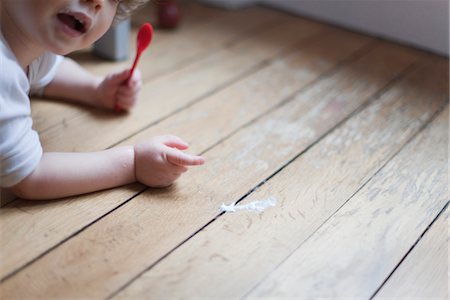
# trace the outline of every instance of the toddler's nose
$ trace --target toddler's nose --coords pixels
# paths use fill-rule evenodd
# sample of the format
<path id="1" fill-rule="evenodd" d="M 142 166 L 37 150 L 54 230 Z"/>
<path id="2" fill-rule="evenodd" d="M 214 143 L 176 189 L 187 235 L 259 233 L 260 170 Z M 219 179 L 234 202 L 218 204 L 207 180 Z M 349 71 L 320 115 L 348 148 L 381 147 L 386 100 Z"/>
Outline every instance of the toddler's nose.
<path id="1" fill-rule="evenodd" d="M 104 4 L 104 0 L 82 0 L 85 2 L 91 5 L 92 5 L 92 6 L 96 11 L 102 8 Z"/>

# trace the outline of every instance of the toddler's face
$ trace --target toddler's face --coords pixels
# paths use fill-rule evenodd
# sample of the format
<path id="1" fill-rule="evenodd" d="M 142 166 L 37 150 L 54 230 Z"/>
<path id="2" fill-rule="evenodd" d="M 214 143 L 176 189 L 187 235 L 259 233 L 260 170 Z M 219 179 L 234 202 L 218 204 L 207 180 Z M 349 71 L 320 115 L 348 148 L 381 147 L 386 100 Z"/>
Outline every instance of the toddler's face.
<path id="1" fill-rule="evenodd" d="M 9 15 L 26 39 L 49 51 L 64 55 L 70 52 L 89 46 L 104 34 L 110 26 L 115 15 L 119 0 L 2 0 L 4 8 L 8 10 Z"/>

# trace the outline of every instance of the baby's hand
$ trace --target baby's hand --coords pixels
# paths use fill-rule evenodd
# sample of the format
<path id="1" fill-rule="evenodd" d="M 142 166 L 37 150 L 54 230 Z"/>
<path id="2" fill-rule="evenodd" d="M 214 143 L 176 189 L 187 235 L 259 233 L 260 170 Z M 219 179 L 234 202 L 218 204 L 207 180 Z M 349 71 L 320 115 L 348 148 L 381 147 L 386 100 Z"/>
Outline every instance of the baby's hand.
<path id="1" fill-rule="evenodd" d="M 187 149 L 188 145 L 178 137 L 169 135 L 158 136 L 151 139 L 146 142 L 139 144 L 134 147 L 135 155 L 135 167 L 136 179 L 142 183 L 152 187 L 165 187 L 170 185 L 183 173 L 187 171 L 187 166 L 202 165 L 204 161 L 203 157 L 191 155 L 181 151 Z"/>
<path id="2" fill-rule="evenodd" d="M 103 80 L 97 87 L 97 93 L 100 105 L 113 110 L 116 106 L 123 110 L 130 110 L 135 104 L 138 98 L 138 94 L 140 90 L 142 83 L 140 72 L 136 68 L 131 78 L 127 81 L 129 70 L 126 70 L 108 75 Z"/>

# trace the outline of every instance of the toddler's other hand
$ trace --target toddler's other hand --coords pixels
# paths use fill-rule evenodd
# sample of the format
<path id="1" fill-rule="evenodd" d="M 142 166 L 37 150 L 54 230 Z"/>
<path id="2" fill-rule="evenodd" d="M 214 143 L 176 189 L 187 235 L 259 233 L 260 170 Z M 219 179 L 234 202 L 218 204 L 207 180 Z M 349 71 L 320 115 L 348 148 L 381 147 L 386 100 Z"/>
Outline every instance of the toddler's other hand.
<path id="1" fill-rule="evenodd" d="M 135 155 L 135 165 L 136 179 L 142 183 L 152 187 L 165 187 L 171 185 L 182 173 L 186 172 L 188 166 L 202 165 L 204 161 L 203 157 L 188 154 L 180 150 L 185 150 L 189 147 L 184 141 L 177 137 L 172 135 L 167 135 L 163 136 L 158 136 L 151 139 L 146 142 L 139 144 L 134 147 Z"/>
<path id="2" fill-rule="evenodd" d="M 114 109 L 116 105 L 122 109 L 128 111 L 134 106 L 138 98 L 138 95 L 142 84 L 141 75 L 138 69 L 135 70 L 132 76 L 128 82 L 129 69 L 123 71 L 111 74 L 105 77 L 102 82 L 98 85 L 97 90 L 98 97 L 100 105 L 109 109 Z"/>

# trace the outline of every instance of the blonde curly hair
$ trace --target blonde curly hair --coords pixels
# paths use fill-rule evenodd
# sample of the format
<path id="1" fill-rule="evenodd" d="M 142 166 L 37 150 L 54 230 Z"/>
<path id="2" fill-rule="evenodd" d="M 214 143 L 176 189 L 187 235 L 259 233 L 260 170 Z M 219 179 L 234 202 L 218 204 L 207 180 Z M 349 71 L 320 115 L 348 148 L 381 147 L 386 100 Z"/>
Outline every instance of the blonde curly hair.
<path id="1" fill-rule="evenodd" d="M 118 5 L 116 14 L 113 23 L 116 24 L 121 21 L 127 18 L 128 17 L 139 8 L 151 0 L 116 0 L 120 3 Z"/>

